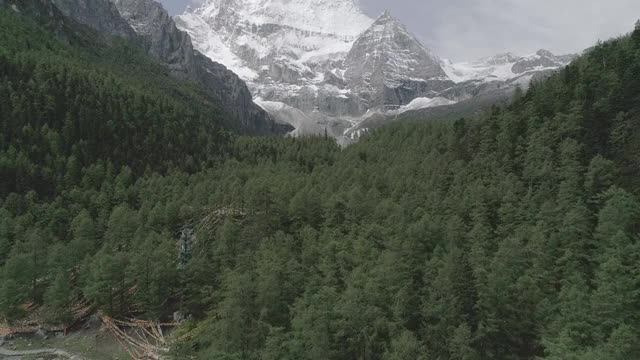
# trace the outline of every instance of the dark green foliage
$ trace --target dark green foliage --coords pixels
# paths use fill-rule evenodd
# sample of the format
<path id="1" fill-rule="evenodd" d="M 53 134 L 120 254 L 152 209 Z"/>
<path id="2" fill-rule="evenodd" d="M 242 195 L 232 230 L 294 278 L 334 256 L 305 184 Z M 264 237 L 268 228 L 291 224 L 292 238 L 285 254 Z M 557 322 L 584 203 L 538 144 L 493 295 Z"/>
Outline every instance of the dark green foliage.
<path id="1" fill-rule="evenodd" d="M 150 93 L 78 54 L 71 63 L 55 60 L 77 50 L 44 40 L 47 56 L 14 55 L 23 45 L 8 41 L 0 90 L 14 92 L 8 99 L 0 96 L 0 106 L 11 108 L 11 116 L 2 115 L 0 217 L 0 313 L 10 321 L 20 317 L 20 305 L 31 301 L 49 310 L 51 321 L 68 321 L 67 304 L 83 297 L 111 315 L 169 320 L 176 310 L 193 317 L 178 331 L 188 333 L 174 348 L 179 358 L 226 359 L 356 359 L 366 360 L 437 359 L 634 359 L 640 357 L 640 244 L 639 176 L 640 132 L 640 45 L 638 29 L 630 36 L 603 43 L 547 81 L 535 84 L 506 108 L 494 107 L 476 120 L 394 124 L 343 150 L 327 139 L 234 138 L 218 148 L 218 136 L 208 131 L 197 110 L 184 110 L 182 100 Z M 66 98 L 58 94 L 59 79 L 87 85 Z M 1 14 L 0 21 L 15 22 L 15 15 Z M 111 126 L 103 114 L 117 115 Z M 65 110 L 76 105 L 85 115 Z M 97 103 L 113 106 L 96 111 Z M 77 105 L 67 99 L 81 97 Z"/>
<path id="2" fill-rule="evenodd" d="M 166 76 L 165 69 L 155 64 L 140 51 L 120 40 L 107 41 L 85 29 L 86 33 L 74 29 L 66 31 L 84 35 L 87 39 L 61 42 L 50 31 L 51 24 L 40 25 L 37 20 L 21 16 L 3 6 L 0 10 L 0 124 L 0 193 L 3 197 L 12 192 L 24 192 L 33 189 L 46 196 L 54 193 L 62 187 L 76 185 L 82 178 L 82 168 L 100 162 L 118 167 L 128 165 L 137 176 L 147 170 L 166 171 L 172 167 L 192 171 L 219 158 L 228 138 L 221 129 L 233 126 L 217 118 L 216 106 L 194 85 L 178 82 Z"/>
<path id="3" fill-rule="evenodd" d="M 63 271 L 56 275 L 45 294 L 44 300 L 48 305 L 48 309 L 49 313 L 48 317 L 50 322 L 57 323 L 68 324 L 72 319 L 71 311 L 72 299 L 71 288 L 69 285 L 70 280 L 67 274 Z"/>

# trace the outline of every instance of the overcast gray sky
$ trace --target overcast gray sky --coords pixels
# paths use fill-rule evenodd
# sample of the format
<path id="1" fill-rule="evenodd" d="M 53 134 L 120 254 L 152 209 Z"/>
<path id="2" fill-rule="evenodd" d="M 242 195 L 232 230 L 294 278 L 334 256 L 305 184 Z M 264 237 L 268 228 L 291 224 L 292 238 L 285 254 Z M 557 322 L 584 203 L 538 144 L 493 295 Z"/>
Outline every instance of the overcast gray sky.
<path id="1" fill-rule="evenodd" d="M 374 18 L 387 9 L 398 18 L 438 56 L 456 61 L 471 60 L 481 57 L 508 51 L 525 54 L 544 48 L 558 54 L 577 52 L 592 45 L 599 39 L 604 40 L 631 31 L 636 20 L 640 18 L 640 0 L 357 0 L 365 13 Z M 181 13 L 189 2 L 200 0 L 161 0 L 172 14 Z"/>

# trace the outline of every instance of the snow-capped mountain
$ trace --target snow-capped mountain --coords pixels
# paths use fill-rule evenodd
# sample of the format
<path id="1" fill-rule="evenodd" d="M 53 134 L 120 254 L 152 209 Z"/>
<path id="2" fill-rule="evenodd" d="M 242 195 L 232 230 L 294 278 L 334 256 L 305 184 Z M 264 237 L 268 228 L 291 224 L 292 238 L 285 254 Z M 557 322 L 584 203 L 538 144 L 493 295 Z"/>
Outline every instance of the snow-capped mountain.
<path id="1" fill-rule="evenodd" d="M 191 36 L 194 46 L 211 59 L 225 65 L 246 81 L 256 101 L 277 121 L 291 124 L 297 129 L 292 135 L 327 133 L 339 138 L 352 137 L 356 128 L 358 133 L 367 132 L 357 125 L 374 116 L 396 116 L 399 112 L 414 110 L 418 107 L 448 106 L 489 91 L 508 91 L 518 85 L 526 87 L 535 75 L 557 69 L 570 61 L 571 57 L 558 57 L 544 50 L 528 56 L 505 54 L 472 62 L 456 63 L 440 59 L 428 49 L 398 20 L 386 12 L 376 19 L 369 18 L 355 5 L 354 0 L 207 0 L 198 8 L 189 10 L 175 18 L 176 25 Z"/>
<path id="2" fill-rule="evenodd" d="M 282 102 L 306 112 L 319 111 L 330 115 L 343 116 L 357 116 L 366 109 L 354 102 L 345 102 L 349 92 L 343 86 L 341 65 L 356 39 L 373 21 L 362 13 L 350 0 L 210 0 L 198 8 L 176 17 L 176 24 L 190 34 L 196 47 L 206 55 L 226 65 L 246 81 L 255 97 L 270 101 Z"/>
<path id="3" fill-rule="evenodd" d="M 354 40 L 372 22 L 351 1 L 337 0 L 295 0 L 291 1 L 277 0 L 209 0 L 199 8 L 176 17 L 177 24 L 191 35 L 198 47 L 208 55 L 217 56 L 231 64 L 230 68 L 243 75 L 246 80 L 252 80 L 284 82 L 314 82 L 319 66 L 341 57 L 349 51 Z"/>
<path id="4" fill-rule="evenodd" d="M 344 77 L 350 89 L 361 97 L 367 109 L 395 109 L 410 102 L 417 97 L 428 95 L 434 95 L 452 85 L 450 80 L 441 66 L 441 61 L 419 42 L 398 20 L 391 16 L 389 12 L 385 12 L 366 30 L 360 35 L 353 45 L 344 62 Z"/>
<path id="5" fill-rule="evenodd" d="M 510 53 L 499 54 L 495 56 L 480 59 L 472 62 L 453 63 L 445 59 L 442 63 L 444 69 L 450 79 L 457 83 L 468 81 L 479 81 L 483 82 L 500 81 L 507 81 L 511 80 L 534 73 L 558 69 L 570 63 L 576 57 L 572 55 L 556 56 L 549 51 L 541 49 L 534 54 L 524 56 L 520 56 Z"/>

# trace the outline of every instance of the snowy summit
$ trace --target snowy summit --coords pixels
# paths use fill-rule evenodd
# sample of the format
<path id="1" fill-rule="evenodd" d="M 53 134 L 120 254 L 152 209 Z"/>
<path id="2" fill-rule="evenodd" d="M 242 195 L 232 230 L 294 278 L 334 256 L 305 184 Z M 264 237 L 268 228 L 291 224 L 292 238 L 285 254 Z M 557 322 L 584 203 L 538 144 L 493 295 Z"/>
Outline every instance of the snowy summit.
<path id="1" fill-rule="evenodd" d="M 292 136 L 327 132 L 339 139 L 372 114 L 396 114 L 425 107 L 448 106 L 475 96 L 487 89 L 513 89 L 516 85 L 527 86 L 535 73 L 553 70 L 568 63 L 571 58 L 555 56 L 545 50 L 525 57 L 505 54 L 473 62 L 455 64 L 439 58 L 428 49 L 398 20 L 387 11 L 376 19 L 369 18 L 350 0 L 207 0 L 199 7 L 175 17 L 176 25 L 191 36 L 194 46 L 209 58 L 226 66 L 246 81 L 256 101 L 277 121 L 293 125 L 296 129 Z M 495 83 L 494 87 L 478 86 Z"/>

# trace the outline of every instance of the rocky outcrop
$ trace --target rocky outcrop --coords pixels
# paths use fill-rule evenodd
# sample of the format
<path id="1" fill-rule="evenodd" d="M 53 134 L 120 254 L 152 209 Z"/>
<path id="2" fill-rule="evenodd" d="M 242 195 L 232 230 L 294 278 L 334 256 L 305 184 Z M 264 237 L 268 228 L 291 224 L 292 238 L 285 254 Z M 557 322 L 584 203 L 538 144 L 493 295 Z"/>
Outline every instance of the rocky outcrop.
<path id="1" fill-rule="evenodd" d="M 120 15 L 114 4 L 104 0 L 51 0 L 64 15 L 92 28 L 101 33 L 125 38 L 131 40 L 136 37 L 136 33 Z"/>
<path id="2" fill-rule="evenodd" d="M 76 42 L 91 41 L 92 35 L 88 35 L 84 29 L 80 30 L 78 24 L 80 19 L 87 22 L 84 25 L 91 23 L 97 28 L 103 29 L 105 34 L 123 36 L 133 41 L 136 36 L 135 33 L 121 17 L 113 5 L 104 3 L 100 4 L 85 4 L 79 7 L 79 2 L 71 0 L 0 0 L 0 5 L 8 5 L 14 11 L 31 18 L 36 19 L 39 23 L 46 24 L 47 30 L 54 34 L 61 42 Z M 105 16 L 94 16 L 89 13 L 89 8 L 100 9 L 105 12 Z M 79 16 L 79 20 L 68 16 L 60 10 L 59 6 Z"/>
<path id="3" fill-rule="evenodd" d="M 194 52 L 189 36 L 177 29 L 172 19 L 159 3 L 154 1 L 112 0 L 122 17 L 133 28 L 137 34 L 145 40 L 145 46 L 148 53 L 153 57 L 168 66 L 170 70 L 180 75 L 193 65 L 193 58 Z"/>
<path id="4" fill-rule="evenodd" d="M 238 120 L 244 129 L 251 133 L 264 135 L 280 133 L 289 130 L 275 123 L 264 110 L 254 103 L 250 92 L 246 85 L 238 76 L 221 64 L 214 62 L 194 49 L 189 35 L 177 28 L 173 20 L 160 4 L 152 0 L 113 0 L 121 15 L 144 41 L 144 45 L 150 55 L 168 67 L 174 76 L 202 84 L 209 93 L 216 98 L 226 115 Z"/>
<path id="5" fill-rule="evenodd" d="M 325 72 L 323 81 L 324 83 L 338 87 L 340 89 L 344 89 L 346 86 L 346 82 L 335 74 L 329 71 L 328 71 L 326 72 Z"/>
<path id="6" fill-rule="evenodd" d="M 553 69 L 561 67 L 572 61 L 576 57 L 572 55 L 556 56 L 548 50 L 540 49 L 536 54 L 521 58 L 516 61 L 512 68 L 512 72 L 516 74 L 520 74 L 531 71 L 549 69 Z"/>
<path id="7" fill-rule="evenodd" d="M 360 98 L 349 91 L 340 72 L 345 57 L 358 35 L 373 22 L 360 11 L 352 0 L 294 1 L 281 3 L 267 0 L 208 0 L 200 7 L 175 18 L 178 26 L 192 36 L 195 46 L 211 59 L 226 64 L 246 81 L 255 98 L 284 103 L 307 113 L 319 111 L 330 117 L 356 116 L 367 110 Z"/>
<path id="8" fill-rule="evenodd" d="M 345 78 L 352 90 L 360 95 L 368 104 L 369 108 L 390 109 L 406 104 L 417 97 L 432 95 L 452 85 L 440 64 L 440 60 L 427 49 L 407 30 L 405 26 L 385 11 L 365 32 L 360 35 L 353 45 L 345 60 Z"/>

